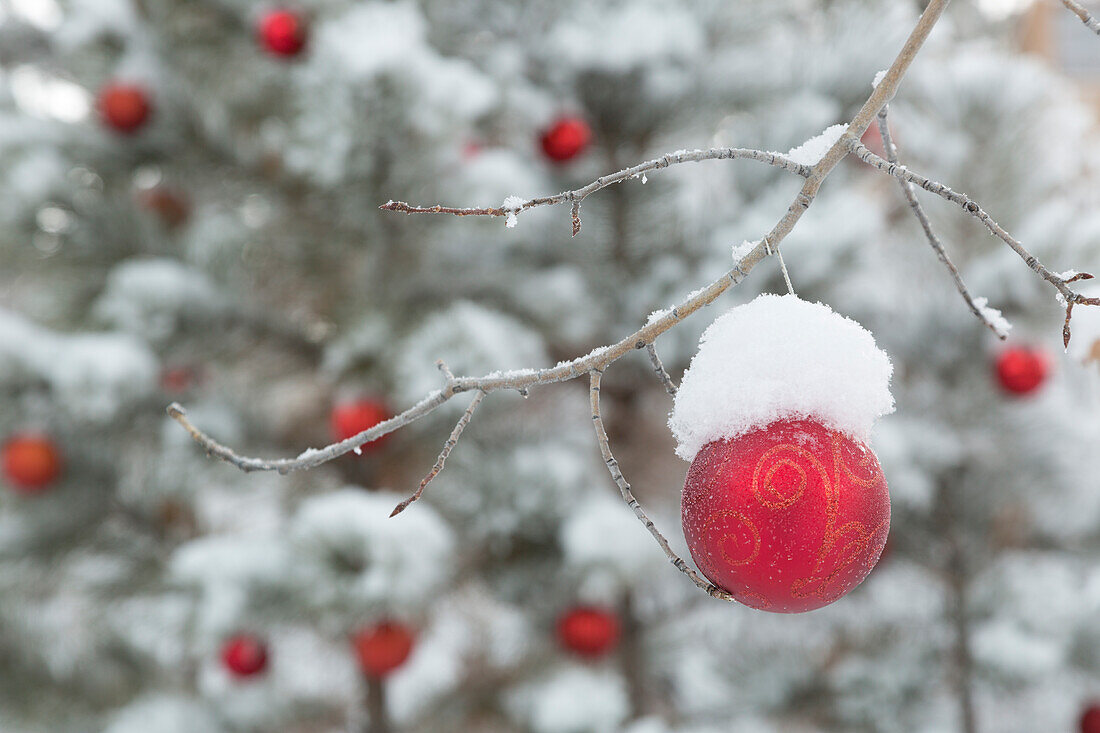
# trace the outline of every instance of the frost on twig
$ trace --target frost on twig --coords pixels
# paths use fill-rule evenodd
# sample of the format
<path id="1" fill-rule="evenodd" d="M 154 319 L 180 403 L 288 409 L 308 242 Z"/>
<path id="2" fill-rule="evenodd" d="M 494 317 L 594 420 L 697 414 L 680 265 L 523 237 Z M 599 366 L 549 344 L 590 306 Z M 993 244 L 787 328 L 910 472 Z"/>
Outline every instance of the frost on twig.
<path id="1" fill-rule="evenodd" d="M 961 276 L 932 227 L 931 223 L 923 208 L 917 199 L 911 183 L 907 181 L 898 181 L 912 212 L 919 222 L 930 245 L 943 265 L 947 268 L 958 291 L 973 313 L 1002 340 L 1006 339 L 1011 325 L 1001 314 L 999 310 L 989 307 L 985 298 L 976 298 L 971 295 Z M 898 164 L 897 148 L 888 129 L 888 104 L 878 113 L 878 128 L 888 160 L 892 164 Z"/>
<path id="2" fill-rule="evenodd" d="M 571 216 L 573 237 L 580 232 L 580 203 L 589 195 L 612 185 L 636 178 L 641 178 L 645 182 L 646 173 L 678 164 L 711 160 L 752 159 L 806 177 L 810 175 L 810 166 L 797 162 L 782 154 L 743 148 L 713 148 L 704 150 L 680 150 L 601 177 L 581 188 L 546 197 L 539 197 L 526 200 L 515 196 L 508 197 L 500 207 L 473 207 L 465 208 L 436 205 L 424 207 L 392 200 L 378 207 L 382 210 L 408 214 L 439 213 L 461 216 L 475 216 L 506 217 L 507 227 L 514 227 L 519 213 L 535 207 L 571 203 Z"/>
<path id="3" fill-rule="evenodd" d="M 514 196 L 509 196 L 503 201 L 501 209 L 506 213 L 506 227 L 514 229 L 517 224 L 517 219 L 518 213 L 522 210 L 521 206 L 526 201 L 522 197 Z"/>

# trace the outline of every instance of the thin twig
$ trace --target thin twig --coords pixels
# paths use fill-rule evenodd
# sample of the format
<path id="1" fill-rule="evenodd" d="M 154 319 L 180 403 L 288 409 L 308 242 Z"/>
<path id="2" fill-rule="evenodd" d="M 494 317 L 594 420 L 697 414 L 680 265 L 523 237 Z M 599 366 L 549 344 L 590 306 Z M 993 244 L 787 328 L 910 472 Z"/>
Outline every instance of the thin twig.
<path id="1" fill-rule="evenodd" d="M 654 370 L 669 396 L 675 397 L 678 390 L 673 380 L 666 370 L 656 350 L 655 344 L 650 343 L 645 346 Z"/>
<path id="2" fill-rule="evenodd" d="M 1074 305 L 1100 305 L 1100 297 L 1087 297 L 1072 290 L 1068 284 L 1074 281 L 1093 278 L 1090 273 L 1078 273 L 1071 277 L 1063 277 L 1049 270 L 1018 241 L 1006 231 L 977 203 L 964 194 L 957 192 L 946 186 L 916 173 L 901 165 L 887 161 L 873 153 L 856 139 L 849 142 L 853 153 L 866 163 L 900 180 L 907 181 L 958 205 L 985 225 L 992 233 L 1003 241 L 1024 260 L 1027 265 L 1041 277 L 1055 287 L 1067 313 L 1063 329 L 1064 345 L 1068 348 L 1070 337 L 1070 319 Z"/>
<path id="3" fill-rule="evenodd" d="M 1076 15 L 1081 20 L 1083 24 L 1095 33 L 1100 35 L 1100 22 L 1093 18 L 1083 6 L 1073 0 L 1062 0 L 1063 5 Z"/>
<path id="4" fill-rule="evenodd" d="M 781 251 L 778 246 L 771 246 L 769 242 L 765 238 L 765 250 L 768 255 L 776 255 L 781 273 L 785 283 L 788 293 L 794 296 L 795 292 Z"/>
<path id="5" fill-rule="evenodd" d="M 762 162 L 806 177 L 810 175 L 811 167 L 795 162 L 779 153 L 743 148 L 713 148 L 705 150 L 681 150 L 623 169 L 615 173 L 601 177 L 581 188 L 546 197 L 534 198 L 512 206 L 490 207 L 470 207 L 466 208 L 437 205 L 422 207 L 399 201 L 390 201 L 378 208 L 383 210 L 409 214 L 438 213 L 460 216 L 476 216 L 507 217 L 535 207 L 571 203 L 571 214 L 573 237 L 580 232 L 580 205 L 582 200 L 591 194 L 615 184 L 640 177 L 647 173 L 682 163 L 729 159 L 750 159 Z"/>
<path id="6" fill-rule="evenodd" d="M 912 211 L 919 222 L 926 236 L 928 242 L 935 252 L 941 262 L 948 270 L 958 291 L 974 315 L 996 334 L 1002 340 L 1007 339 L 1007 333 L 989 319 L 970 293 L 961 276 L 959 271 L 948 255 L 943 245 L 934 231 L 930 221 L 918 200 L 910 182 L 902 180 L 898 182 Z M 889 163 L 898 164 L 897 148 L 890 133 L 887 119 L 889 104 L 878 113 L 878 128 Z"/>
<path id="7" fill-rule="evenodd" d="M 485 391 L 478 391 L 469 405 L 455 426 L 438 457 L 436 462 L 431 470 L 422 480 L 414 493 L 395 507 L 390 516 L 394 517 L 405 509 L 412 503 L 420 499 L 427 485 L 442 471 L 446 460 L 456 445 L 462 433 L 471 420 L 473 413 L 486 395 Z"/>
<path id="8" fill-rule="evenodd" d="M 775 252 L 785 284 L 789 294 L 794 295 L 795 291 L 786 265 L 782 254 L 780 250 L 776 248 Z"/>
<path id="9" fill-rule="evenodd" d="M 630 485 L 626 480 L 611 450 L 601 414 L 600 401 L 600 386 L 603 369 L 593 369 L 590 375 L 590 403 L 594 428 L 603 459 L 624 500 L 661 547 L 665 554 L 675 567 L 689 577 L 695 585 L 713 597 L 728 601 L 734 600 L 730 594 L 706 580 L 683 560 L 671 547 L 668 541 L 656 527 L 634 496 Z"/>

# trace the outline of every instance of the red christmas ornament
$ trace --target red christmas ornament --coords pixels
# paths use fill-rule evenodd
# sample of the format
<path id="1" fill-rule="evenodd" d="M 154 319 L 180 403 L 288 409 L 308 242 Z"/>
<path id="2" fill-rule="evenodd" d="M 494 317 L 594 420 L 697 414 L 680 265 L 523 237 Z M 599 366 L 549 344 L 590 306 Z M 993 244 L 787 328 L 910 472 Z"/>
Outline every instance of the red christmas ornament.
<path id="1" fill-rule="evenodd" d="M 586 658 L 598 658 L 613 650 L 617 644 L 620 633 L 620 625 L 617 615 L 607 610 L 590 607 L 579 607 L 571 610 L 560 617 L 557 624 L 557 636 L 560 643 L 566 649 Z"/>
<path id="2" fill-rule="evenodd" d="M 1005 349 L 997 358 L 995 366 L 998 380 L 1004 391 L 1020 395 L 1031 393 L 1043 384 L 1049 372 L 1050 363 L 1046 353 L 1038 349 L 1023 347 Z"/>
<path id="3" fill-rule="evenodd" d="M 108 84 L 101 89 L 98 96 L 97 105 L 102 118 L 107 125 L 116 131 L 125 134 L 133 134 L 145 125 L 152 111 L 150 100 L 144 88 L 138 85 L 118 82 Z"/>
<path id="4" fill-rule="evenodd" d="M 303 19 L 293 11 L 287 10 L 273 10 L 262 17 L 258 29 L 260 41 L 264 48 L 274 55 L 285 57 L 291 57 L 300 53 L 304 48 L 306 41 L 306 25 Z"/>
<path id="5" fill-rule="evenodd" d="M 1100 703 L 1095 703 L 1088 706 L 1083 712 L 1081 716 L 1079 725 L 1081 733 L 1100 733 Z"/>
<path id="6" fill-rule="evenodd" d="M 227 639 L 222 647 L 221 656 L 224 666 L 235 676 L 244 678 L 253 676 L 262 672 L 266 669 L 268 661 L 268 654 L 266 644 L 258 637 L 248 634 L 240 634 Z"/>
<path id="7" fill-rule="evenodd" d="M 541 146 L 546 156 L 556 162 L 564 162 L 570 160 L 582 152 L 587 146 L 591 139 L 591 131 L 588 125 L 583 119 L 573 116 L 567 116 L 557 119 L 541 136 Z"/>
<path id="8" fill-rule="evenodd" d="M 359 630 L 351 638 L 358 663 L 364 675 L 373 679 L 382 679 L 403 665 L 411 653 L 414 643 L 414 635 L 412 630 L 399 622 L 387 620 Z"/>
<path id="9" fill-rule="evenodd" d="M 45 435 L 26 433 L 16 435 L 8 439 L 0 450 L 0 460 L 5 478 L 18 493 L 33 494 L 43 491 L 60 475 L 62 464 L 60 452 L 52 440 Z"/>
<path id="10" fill-rule="evenodd" d="M 390 418 L 391 414 L 383 402 L 373 399 L 363 399 L 339 405 L 333 408 L 330 419 L 332 434 L 335 440 L 340 441 L 345 440 Z M 365 451 L 373 451 L 383 446 L 390 435 L 386 435 L 362 445 L 361 449 Z"/>
<path id="11" fill-rule="evenodd" d="M 706 577 L 747 606 L 772 612 L 795 613 L 816 609 L 838 600 L 865 579 L 878 560 L 889 532 L 890 504 L 887 485 L 875 455 L 867 446 L 811 419 L 778 421 L 730 440 L 717 440 L 702 447 L 689 468 L 682 498 L 682 523 L 688 546 L 696 563 Z"/>

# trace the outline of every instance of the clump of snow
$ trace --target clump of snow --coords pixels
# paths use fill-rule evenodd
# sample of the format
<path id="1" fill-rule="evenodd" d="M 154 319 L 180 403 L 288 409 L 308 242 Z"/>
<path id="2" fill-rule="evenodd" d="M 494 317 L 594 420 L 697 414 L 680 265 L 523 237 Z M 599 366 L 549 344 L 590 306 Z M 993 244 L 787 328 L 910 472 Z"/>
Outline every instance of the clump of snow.
<path id="1" fill-rule="evenodd" d="M 691 461 L 700 448 L 713 440 L 732 438 L 780 419 L 811 417 L 858 440 L 868 441 L 874 420 L 893 411 L 894 404 L 888 385 L 893 368 L 886 354 L 877 347 L 871 334 L 856 322 L 835 313 L 825 305 L 809 303 L 793 295 L 764 295 L 719 317 L 702 335 L 698 351 L 684 375 L 668 425 L 678 442 L 677 455 Z"/>
<path id="2" fill-rule="evenodd" d="M 756 247 L 757 243 L 746 240 L 738 244 L 732 245 L 732 258 L 735 264 L 739 264 L 743 258 L 749 254 Z"/>
<path id="3" fill-rule="evenodd" d="M 974 303 L 986 320 L 992 324 L 997 334 L 1005 339 L 1012 328 L 1012 324 L 1003 316 L 1000 310 L 987 305 L 988 301 L 986 297 L 974 297 Z"/>
<path id="4" fill-rule="evenodd" d="M 877 72 L 872 82 L 872 87 L 875 88 L 880 84 L 885 77 L 888 71 L 886 68 Z"/>
<path id="5" fill-rule="evenodd" d="M 522 205 L 526 201 L 522 197 L 510 195 L 502 202 L 502 208 L 507 211 L 506 228 L 514 228 L 517 223 L 517 215 L 520 210 Z"/>
<path id="6" fill-rule="evenodd" d="M 811 166 L 817 164 L 825 154 L 840 138 L 848 127 L 842 123 L 830 126 L 821 133 L 789 151 L 785 156 L 796 163 Z"/>
<path id="7" fill-rule="evenodd" d="M 674 308 L 669 307 L 667 308 L 663 308 L 652 312 L 648 317 L 646 323 L 647 326 L 663 318 L 671 312 Z"/>

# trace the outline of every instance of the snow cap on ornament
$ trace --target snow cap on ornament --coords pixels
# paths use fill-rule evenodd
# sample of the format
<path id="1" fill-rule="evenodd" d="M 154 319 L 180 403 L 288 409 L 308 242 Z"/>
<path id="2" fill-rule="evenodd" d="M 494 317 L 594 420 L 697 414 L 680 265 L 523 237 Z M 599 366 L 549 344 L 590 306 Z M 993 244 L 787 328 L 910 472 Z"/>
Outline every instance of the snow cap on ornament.
<path id="1" fill-rule="evenodd" d="M 894 411 L 894 402 L 888 386 L 893 368 L 886 354 L 876 346 L 873 336 L 858 323 L 834 312 L 825 305 L 804 301 L 794 295 L 764 295 L 717 318 L 701 337 L 699 348 L 682 380 L 669 421 L 679 456 L 691 462 L 702 447 L 716 440 L 731 439 L 780 420 L 811 418 L 858 441 L 868 442 L 875 419 Z"/>

